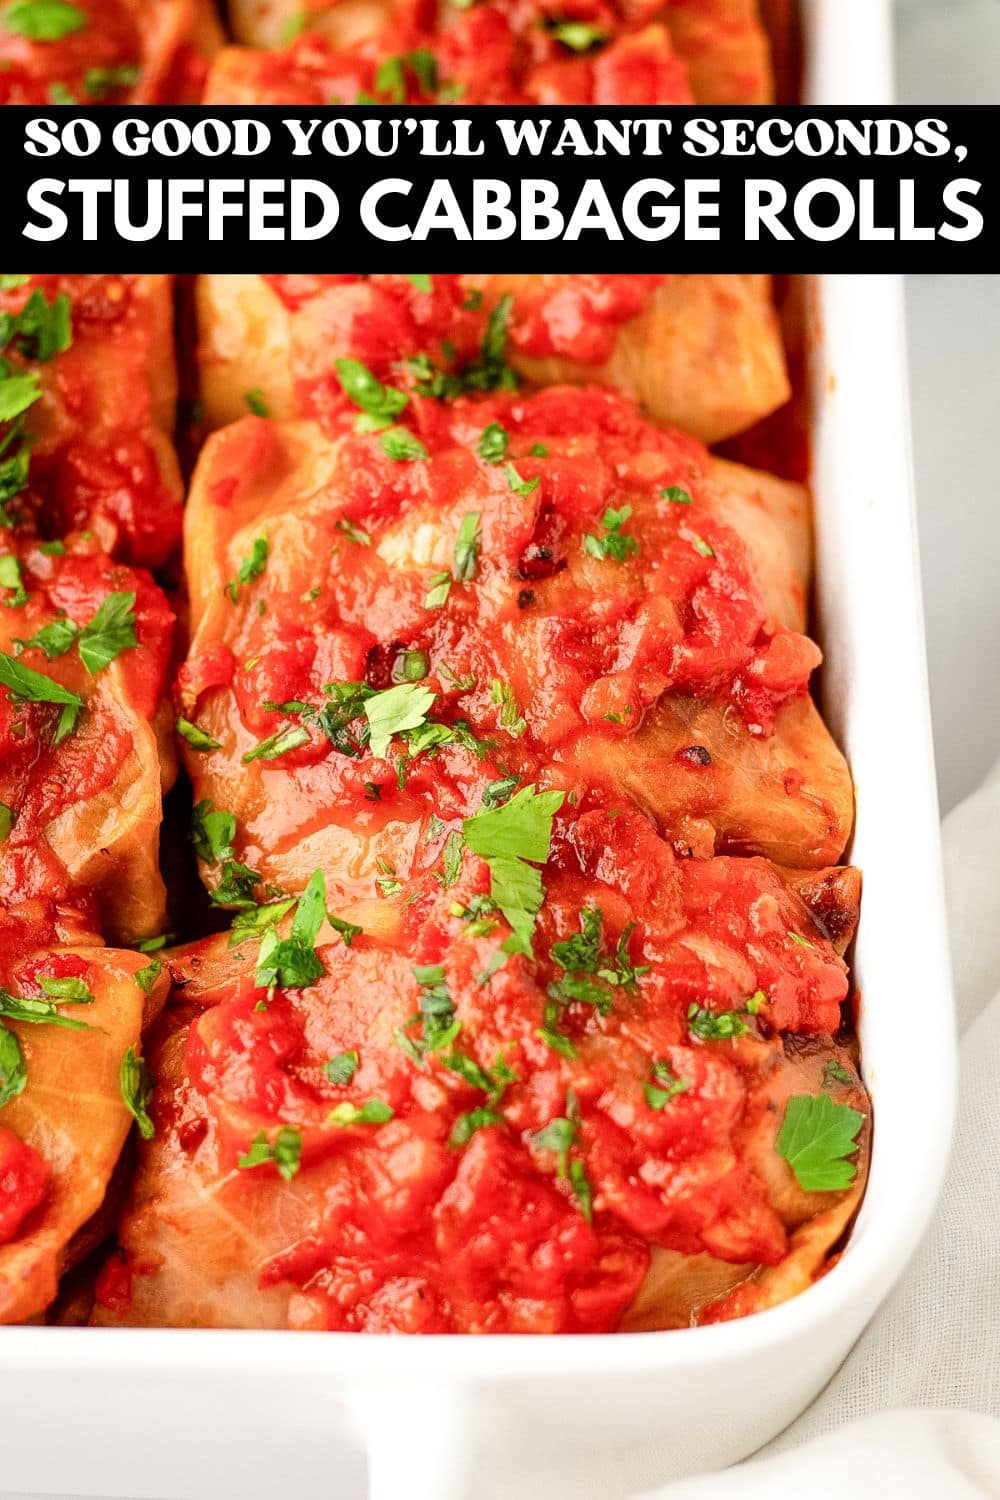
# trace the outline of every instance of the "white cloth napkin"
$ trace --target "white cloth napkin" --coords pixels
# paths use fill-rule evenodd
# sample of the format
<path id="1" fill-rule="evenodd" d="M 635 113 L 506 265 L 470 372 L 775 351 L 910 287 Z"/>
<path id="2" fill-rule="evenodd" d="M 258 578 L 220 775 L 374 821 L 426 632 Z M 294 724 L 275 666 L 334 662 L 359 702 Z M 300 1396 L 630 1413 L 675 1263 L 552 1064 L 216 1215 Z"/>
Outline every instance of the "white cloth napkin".
<path id="1" fill-rule="evenodd" d="M 806 1495 L 812 1500 L 898 1496 L 913 1500 L 963 1500 L 967 1497 L 1000 1497 L 1000 761 L 982 787 L 949 815 L 944 824 L 945 867 L 961 1044 L 958 1128 L 953 1158 L 940 1209 L 925 1242 L 897 1292 L 862 1337 L 835 1378 L 808 1411 L 756 1457 L 732 1469 L 648 1491 L 641 1500 L 768 1500 L 779 1495 Z M 933 1059 L 928 1059 L 927 1088 L 933 1088 Z"/>

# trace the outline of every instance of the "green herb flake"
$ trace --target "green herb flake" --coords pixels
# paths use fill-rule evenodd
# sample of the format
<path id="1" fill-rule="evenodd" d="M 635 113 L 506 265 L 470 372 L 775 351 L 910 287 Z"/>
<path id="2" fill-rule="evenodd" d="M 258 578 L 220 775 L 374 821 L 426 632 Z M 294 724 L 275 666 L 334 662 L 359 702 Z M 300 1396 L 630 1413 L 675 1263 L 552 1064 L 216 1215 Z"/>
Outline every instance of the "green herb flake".
<path id="1" fill-rule="evenodd" d="M 425 445 L 418 437 L 402 426 L 394 426 L 380 433 L 380 444 L 385 455 L 392 460 L 410 462 L 427 459 L 429 455 Z"/>
<path id="2" fill-rule="evenodd" d="M 29 40 L 45 42 L 56 41 L 85 29 L 89 24 L 89 18 L 86 12 L 65 0 L 14 0 L 0 14 L 0 23 L 10 33 L 21 36 Z"/>
<path id="3" fill-rule="evenodd" d="M 178 733 L 187 743 L 194 750 L 201 753 L 207 753 L 221 748 L 221 743 L 211 737 L 197 725 L 180 715 L 176 722 L 176 728 Z"/>
<path id="4" fill-rule="evenodd" d="M 89 673 L 94 675 L 103 670 L 124 650 L 134 648 L 137 644 L 135 613 L 136 594 L 132 591 L 108 593 L 93 617 L 79 633 L 78 646 L 80 657 Z"/>
<path id="5" fill-rule="evenodd" d="M 612 559 L 623 564 L 630 556 L 638 555 L 639 543 L 635 537 L 623 532 L 622 528 L 632 516 L 633 508 L 628 504 L 617 509 L 610 507 L 605 510 L 602 519 L 602 526 L 606 535 L 600 538 L 589 532 L 585 533 L 583 539 L 584 552 L 598 560 Z"/>
<path id="6" fill-rule="evenodd" d="M 376 431 L 390 427 L 408 404 L 409 396 L 396 388 L 382 384 L 365 365 L 353 358 L 343 357 L 335 360 L 335 367 L 340 384 L 349 400 L 361 410 L 362 416 L 355 424 L 359 431 Z"/>
<path id="7" fill-rule="evenodd" d="M 308 988 L 324 975 L 326 970 L 315 949 L 315 941 L 326 915 L 326 886 L 324 872 L 320 869 L 314 872 L 297 904 L 289 936 L 281 939 L 273 926 L 268 928 L 260 944 L 255 975 L 255 984 L 262 988 Z"/>
<path id="8" fill-rule="evenodd" d="M 27 1072 L 21 1047 L 17 1036 L 0 1023 L 0 1109 L 23 1092 L 27 1081 Z"/>
<path id="9" fill-rule="evenodd" d="M 324 1064 L 324 1072 L 328 1080 L 335 1085 L 341 1086 L 349 1084 L 353 1078 L 359 1066 L 359 1054 L 357 1050 L 349 1050 L 335 1055 Z"/>
<path id="10" fill-rule="evenodd" d="M 710 1041 L 734 1039 L 748 1033 L 750 1029 L 742 1014 L 737 1011 L 714 1012 L 692 1001 L 687 1012 L 688 1027 L 691 1033 L 701 1040 Z"/>
<path id="11" fill-rule="evenodd" d="M 261 389 L 255 388 L 245 392 L 244 400 L 251 413 L 260 418 L 266 418 L 270 415 L 268 404 Z"/>
<path id="12" fill-rule="evenodd" d="M 480 512 L 471 512 L 464 515 L 460 524 L 456 539 L 454 551 L 454 580 L 460 582 L 471 581 L 475 573 L 477 559 L 481 543 L 479 528 Z"/>
<path id="13" fill-rule="evenodd" d="M 660 488 L 659 493 L 660 497 L 669 503 L 689 506 L 693 504 L 692 495 L 685 489 L 676 485 Z"/>
<path id="14" fill-rule="evenodd" d="M 509 444 L 509 434 L 499 422 L 492 421 L 485 427 L 476 444 L 476 452 L 483 461 L 491 465 L 497 465 L 506 458 Z"/>
<path id="15" fill-rule="evenodd" d="M 237 603 L 240 587 L 252 583 L 263 574 L 268 560 L 270 548 L 268 538 L 262 534 L 252 541 L 250 554 L 242 558 L 236 579 L 229 580 L 224 588 L 233 605 Z"/>
<path id="16" fill-rule="evenodd" d="M 300 1170 L 302 1147 L 302 1136 L 298 1128 L 283 1126 L 278 1130 L 273 1143 L 268 1141 L 266 1133 L 262 1131 L 254 1138 L 247 1153 L 238 1159 L 237 1166 L 241 1169 L 251 1169 L 267 1163 L 273 1163 L 281 1178 L 286 1182 L 291 1182 Z"/>
<path id="17" fill-rule="evenodd" d="M 380 1099 L 374 1098 L 359 1106 L 345 1101 L 334 1107 L 327 1116 L 327 1122 L 340 1127 L 348 1127 L 357 1125 L 382 1124 L 394 1119 L 394 1111 L 391 1106 Z"/>
<path id="18" fill-rule="evenodd" d="M 130 1046 L 125 1052 L 120 1066 L 119 1081 L 122 1099 L 135 1120 L 142 1138 L 147 1141 L 155 1137 L 155 1128 L 148 1111 L 154 1088 L 154 1081 L 144 1061 L 137 1053 L 135 1047 Z"/>
<path id="19" fill-rule="evenodd" d="M 430 580 L 423 607 L 427 610 L 441 608 L 447 600 L 452 582 L 452 576 L 447 570 L 434 575 Z"/>

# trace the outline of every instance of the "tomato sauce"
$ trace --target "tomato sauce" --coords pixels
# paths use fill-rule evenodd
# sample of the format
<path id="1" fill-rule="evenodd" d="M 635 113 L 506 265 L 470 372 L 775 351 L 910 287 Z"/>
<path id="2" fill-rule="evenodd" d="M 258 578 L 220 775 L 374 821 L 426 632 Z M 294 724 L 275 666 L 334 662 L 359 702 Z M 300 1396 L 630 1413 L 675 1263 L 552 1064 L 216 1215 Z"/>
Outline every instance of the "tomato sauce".
<path id="1" fill-rule="evenodd" d="M 637 813 L 575 815 L 567 805 L 557 819 L 531 958 L 511 956 L 483 983 L 508 928 L 499 916 L 475 928 L 466 915 L 491 889 L 487 866 L 470 854 L 448 892 L 431 876 L 416 884 L 389 941 L 364 936 L 320 950 L 326 973 L 312 988 L 269 992 L 256 986 L 246 960 L 230 952 L 213 980 L 201 984 L 185 1045 L 183 1087 L 159 1093 L 156 1127 L 192 1175 L 208 1170 L 229 1214 L 251 1223 L 263 1288 L 292 1282 L 292 1326 L 379 1331 L 551 1332 L 612 1330 L 647 1276 L 652 1246 L 739 1263 L 777 1264 L 789 1248 L 783 1210 L 768 1188 L 776 1105 L 787 1064 L 778 1028 L 830 1044 L 847 990 L 846 969 L 797 898 L 763 860 L 678 861 Z M 553 985 L 565 976 L 556 947 L 581 932 L 584 912 L 598 913 L 597 966 L 627 960 L 635 979 L 605 986 L 607 1005 L 571 1001 L 559 1011 L 559 1047 L 545 1039 Z M 413 965 L 437 966 L 457 1027 L 446 1045 L 421 1049 L 421 991 Z M 238 1166 L 261 1131 L 271 1140 L 280 1126 L 296 1132 L 298 1160 L 293 1187 L 285 1190 L 273 1164 Z M 691 1005 L 741 1017 L 734 1039 L 706 1041 L 691 1030 Z M 283 1241 L 281 1202 L 287 1190 L 309 1206 L 309 1232 Z M 353 1076 L 334 1084 L 325 1069 L 329 1058 L 357 1052 Z M 375 1101 L 384 1106 L 379 1121 L 349 1123 L 349 1113 Z M 199 971 L 197 952 L 177 958 L 178 979 Z M 668 1100 L 646 1089 L 656 1077 L 679 1085 Z M 491 1110 L 470 1129 L 472 1111 Z"/>
<path id="2" fill-rule="evenodd" d="M 436 6 L 417 0 L 393 9 L 391 21 L 381 34 L 341 49 L 310 29 L 282 50 L 273 52 L 228 49 L 208 75 L 206 103 L 248 102 L 308 105 L 370 103 L 425 104 L 680 104 L 693 102 L 684 63 L 674 52 L 666 26 L 651 21 L 662 6 L 608 3 L 604 0 L 573 0 L 568 4 L 545 0 L 488 0 L 454 14 L 440 27 Z"/>
<path id="3" fill-rule="evenodd" d="M 0 1245 L 7 1243 L 15 1237 L 33 1211 L 41 1205 L 46 1197 L 51 1177 L 51 1169 L 39 1154 L 10 1130 L 0 1124 Z"/>

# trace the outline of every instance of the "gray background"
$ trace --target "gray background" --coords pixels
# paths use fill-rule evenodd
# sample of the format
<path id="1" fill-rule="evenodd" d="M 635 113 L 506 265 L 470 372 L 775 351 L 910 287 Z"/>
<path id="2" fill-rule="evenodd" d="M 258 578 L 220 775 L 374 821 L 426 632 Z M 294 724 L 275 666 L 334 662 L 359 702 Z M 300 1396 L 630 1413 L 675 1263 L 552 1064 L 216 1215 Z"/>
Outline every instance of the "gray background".
<path id="1" fill-rule="evenodd" d="M 916 470 L 929 661 L 940 792 L 943 812 L 972 789 L 1000 751 L 1000 484 L 996 454 L 1000 430 L 1000 275 L 984 277 L 911 276 L 906 282 Z M 898 0 L 898 99 L 913 103 L 1000 103 L 1000 0 Z"/>

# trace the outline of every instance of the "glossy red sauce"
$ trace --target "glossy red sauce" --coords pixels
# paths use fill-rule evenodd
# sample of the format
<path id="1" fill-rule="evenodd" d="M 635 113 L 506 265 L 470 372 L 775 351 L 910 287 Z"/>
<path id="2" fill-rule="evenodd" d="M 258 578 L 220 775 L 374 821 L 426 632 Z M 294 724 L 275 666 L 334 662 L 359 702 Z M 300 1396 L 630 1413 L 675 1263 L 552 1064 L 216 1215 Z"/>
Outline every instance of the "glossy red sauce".
<path id="1" fill-rule="evenodd" d="M 116 83 L 121 68 L 139 68 L 142 50 L 133 8 L 114 0 L 73 0 L 74 9 L 85 19 L 85 24 L 53 40 L 34 40 L 14 32 L 0 22 L 0 103 L 31 105 L 58 103 L 124 102 L 131 88 Z"/>
<path id="2" fill-rule="evenodd" d="M 51 1177 L 51 1169 L 41 1156 L 29 1145 L 4 1126 L 0 1124 L 0 1245 L 13 1239 L 29 1216 L 45 1199 Z"/>
<path id="3" fill-rule="evenodd" d="M 252 1212 L 254 1238 L 273 1251 L 261 1271 L 261 1285 L 296 1284 L 290 1319 L 296 1326 L 385 1331 L 600 1331 L 614 1328 L 645 1278 L 652 1245 L 739 1262 L 777 1263 L 787 1251 L 787 1234 L 758 1169 L 768 1143 L 784 1049 L 776 1028 L 829 1037 L 836 1030 L 847 985 L 844 965 L 770 866 L 759 860 L 677 861 L 637 813 L 557 817 L 533 961 L 511 956 L 485 985 L 481 978 L 508 930 L 504 922 L 478 937 L 453 913 L 490 889 L 487 868 L 469 854 L 457 883 L 444 895 L 433 877 L 418 884 L 391 949 L 363 937 L 321 950 L 327 973 L 313 988 L 266 994 L 236 956 L 213 988 L 202 987 L 186 1043 L 186 1085 L 156 1100 L 157 1130 L 174 1134 L 181 1155 L 212 1143 L 222 1192 L 237 1218 Z M 549 984 L 562 976 L 551 946 L 579 931 L 584 907 L 602 912 L 601 950 L 612 954 L 623 935 L 632 964 L 649 967 L 632 987 L 615 987 L 607 1015 L 582 1002 L 567 1005 L 559 1023 L 576 1056 L 566 1057 L 541 1040 Z M 281 1243 L 282 1185 L 272 1165 L 240 1170 L 236 1163 L 262 1129 L 272 1138 L 278 1124 L 295 1128 L 301 1139 L 301 1169 L 291 1190 L 314 1205 L 314 1231 L 290 1244 Z M 447 1047 L 415 1062 L 393 1038 L 395 1027 L 420 1038 L 420 995 L 411 964 L 442 965 L 460 1029 Z M 460 1118 L 484 1104 L 484 1093 L 441 1060 L 455 1051 L 491 1070 L 500 1056 L 515 1075 L 493 1106 L 499 1118 L 457 1144 L 451 1137 Z M 532 1138 L 560 1116 L 573 1122 L 571 1154 L 590 1187 L 584 1207 L 553 1151 Z M 744 1015 L 747 1032 L 735 1040 L 700 1041 L 687 1022 L 691 1003 Z M 389 1122 L 341 1127 L 327 1121 L 331 1108 L 375 1099 L 394 1111 Z M 688 1084 L 660 1110 L 646 1100 L 654 1061 Z M 345 1085 L 330 1084 L 323 1067 L 329 1058 L 354 1048 L 358 1070 Z M 274 1184 L 271 1202 L 242 1205 L 240 1195 L 247 1178 Z M 757 989 L 768 997 L 755 1016 L 744 1009 Z"/>
<path id="4" fill-rule="evenodd" d="M 488 0 L 454 14 L 439 28 L 437 6 L 419 0 L 396 7 L 382 34 L 341 49 L 310 30 L 279 51 L 228 50 L 208 77 L 206 103 L 242 102 L 311 104 L 398 103 L 522 104 L 664 104 L 693 102 L 686 71 L 663 24 L 649 24 L 662 8 L 658 3 L 616 4 L 600 0 L 573 0 L 568 4 L 545 0 Z"/>
<path id="5" fill-rule="evenodd" d="M 43 536 L 62 537 L 78 532 L 95 531 L 104 547 L 127 562 L 158 567 L 173 557 L 179 545 L 182 516 L 180 490 L 164 470 L 166 439 L 157 434 L 151 404 L 151 382 L 163 376 L 155 363 L 151 307 L 141 291 L 143 278 L 135 276 L 33 275 L 26 285 L 0 294 L 0 311 L 19 312 L 32 294 L 41 290 L 50 306 L 61 293 L 71 301 L 72 344 L 45 364 L 27 361 L 15 350 L 8 350 L 4 357 L 40 373 L 43 396 L 28 412 L 28 426 L 36 434 L 29 489 L 15 501 L 15 509 L 32 518 Z"/>

